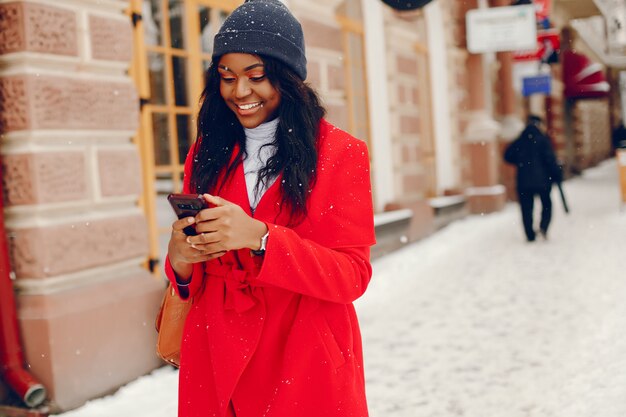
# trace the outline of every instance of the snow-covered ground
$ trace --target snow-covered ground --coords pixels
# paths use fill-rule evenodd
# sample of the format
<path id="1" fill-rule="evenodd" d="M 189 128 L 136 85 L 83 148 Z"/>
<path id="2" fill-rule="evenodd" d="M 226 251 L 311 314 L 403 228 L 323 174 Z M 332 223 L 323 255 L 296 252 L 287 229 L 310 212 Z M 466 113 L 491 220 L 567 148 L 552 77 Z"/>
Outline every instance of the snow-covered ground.
<path id="1" fill-rule="evenodd" d="M 518 207 L 512 203 L 500 213 L 483 216 L 472 216 L 451 225 L 432 236 L 374 262 L 374 278 L 366 294 L 357 304 L 363 334 L 368 397 L 371 417 L 622 417 L 626 416 L 626 230 L 626 211 L 621 211 L 616 164 L 611 160 L 564 184 L 571 210 L 571 215 L 564 215 L 557 192 L 553 191 L 554 215 L 548 240 L 528 243 L 524 239 Z M 124 387 L 113 396 L 93 401 L 60 417 L 176 417 L 177 372 L 170 368 L 163 368 Z"/>

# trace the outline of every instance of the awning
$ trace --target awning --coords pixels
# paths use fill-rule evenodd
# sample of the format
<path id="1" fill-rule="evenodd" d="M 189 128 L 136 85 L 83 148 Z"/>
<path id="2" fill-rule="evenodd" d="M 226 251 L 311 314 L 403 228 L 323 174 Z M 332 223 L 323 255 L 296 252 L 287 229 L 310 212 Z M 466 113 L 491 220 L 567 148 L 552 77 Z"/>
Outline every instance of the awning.
<path id="1" fill-rule="evenodd" d="M 595 98 L 607 96 L 610 89 L 610 86 L 605 77 L 602 65 L 591 61 L 588 57 L 582 54 L 569 50 L 564 52 L 563 57 L 563 79 L 565 86 L 564 95 L 568 98 Z"/>
<path id="2" fill-rule="evenodd" d="M 413 10 L 421 8 L 432 1 L 430 0 L 382 0 L 384 3 L 397 10 L 401 10 L 405 11 L 408 10 Z"/>

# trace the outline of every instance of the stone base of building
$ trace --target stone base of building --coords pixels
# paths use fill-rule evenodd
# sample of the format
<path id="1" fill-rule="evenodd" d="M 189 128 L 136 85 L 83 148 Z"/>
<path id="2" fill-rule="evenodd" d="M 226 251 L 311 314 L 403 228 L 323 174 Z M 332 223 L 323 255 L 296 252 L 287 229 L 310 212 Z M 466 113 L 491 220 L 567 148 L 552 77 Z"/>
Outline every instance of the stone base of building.
<path id="1" fill-rule="evenodd" d="M 502 210 L 506 204 L 507 196 L 505 187 L 501 185 L 490 187 L 477 187 L 466 189 L 467 206 L 471 214 L 486 214 L 496 212 Z"/>
<path id="2" fill-rule="evenodd" d="M 499 182 L 506 187 L 506 191 L 507 199 L 514 202 L 517 198 L 516 187 L 516 170 L 517 170 L 515 166 L 507 163 L 502 159 L 502 161 L 500 164 L 500 173 Z M 505 150 L 511 142 L 503 141 L 498 142 L 500 155 L 504 155 Z"/>
<path id="3" fill-rule="evenodd" d="M 445 191 L 443 196 L 436 197 L 429 199 L 429 204 L 433 209 L 435 218 L 434 221 L 434 226 L 437 231 L 453 222 L 462 219 L 469 214 L 466 205 L 466 199 L 460 190 L 454 190 L 450 189 Z"/>
<path id="4" fill-rule="evenodd" d="M 17 295 L 18 313 L 25 356 L 28 369 L 47 389 L 52 412 L 66 411 L 83 405 L 86 401 L 111 393 L 121 386 L 162 365 L 155 353 L 156 335 L 154 322 L 164 289 L 164 283 L 138 267 L 127 275 L 110 280 L 43 295 Z"/>
<path id="5" fill-rule="evenodd" d="M 435 231 L 434 211 L 427 199 L 418 201 L 402 203 L 390 203 L 385 206 L 385 211 L 403 209 L 410 209 L 413 213 L 406 234 L 407 242 L 413 242 L 421 239 L 431 234 Z"/>

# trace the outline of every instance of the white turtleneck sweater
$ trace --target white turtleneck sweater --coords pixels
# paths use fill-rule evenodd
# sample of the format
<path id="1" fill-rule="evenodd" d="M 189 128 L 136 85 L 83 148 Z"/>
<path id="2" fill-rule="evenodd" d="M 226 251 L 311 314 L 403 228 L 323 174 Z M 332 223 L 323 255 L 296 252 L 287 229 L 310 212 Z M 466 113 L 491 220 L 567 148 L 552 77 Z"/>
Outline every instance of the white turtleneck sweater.
<path id="1" fill-rule="evenodd" d="M 246 139 L 246 151 L 247 155 L 243 162 L 247 191 L 250 204 L 253 213 L 265 191 L 273 184 L 277 177 L 271 178 L 268 184 L 259 184 L 259 189 L 255 191 L 255 187 L 257 183 L 259 171 L 266 165 L 268 160 L 273 156 L 276 150 L 274 145 L 266 146 L 263 145 L 271 144 L 274 140 L 279 120 L 277 118 L 251 129 L 244 128 Z"/>

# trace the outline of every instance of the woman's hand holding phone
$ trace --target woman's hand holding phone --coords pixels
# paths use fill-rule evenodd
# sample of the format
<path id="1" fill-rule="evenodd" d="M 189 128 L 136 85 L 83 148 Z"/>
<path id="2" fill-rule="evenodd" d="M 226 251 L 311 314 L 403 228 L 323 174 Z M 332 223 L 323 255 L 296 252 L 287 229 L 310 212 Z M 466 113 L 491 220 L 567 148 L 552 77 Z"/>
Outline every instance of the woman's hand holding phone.
<path id="1" fill-rule="evenodd" d="M 172 233 L 168 249 L 169 258 L 173 268 L 180 278 L 188 278 L 192 272 L 192 264 L 211 260 L 224 255 L 227 251 L 247 248 L 257 250 L 260 246 L 260 239 L 268 230 L 264 223 L 249 216 L 241 207 L 222 198 L 206 194 L 202 195 L 177 195 L 177 198 L 167 197 L 180 218 L 172 224 Z M 202 206 L 207 208 L 196 207 L 198 198 L 202 198 L 207 204 Z M 192 228 L 194 233 L 189 233 Z"/>
<path id="2" fill-rule="evenodd" d="M 222 256 L 226 251 L 220 251 L 213 253 L 206 253 L 197 249 L 188 240 L 189 236 L 197 233 L 195 229 L 197 228 L 196 216 L 201 212 L 209 207 L 205 197 L 201 195 L 177 194 L 169 194 L 168 199 L 179 219 L 172 224 L 172 231 L 168 247 L 168 254 L 171 265 L 179 278 L 186 279 L 190 277 L 192 272 L 192 264 L 207 261 Z"/>
<path id="3" fill-rule="evenodd" d="M 220 197 L 204 194 L 204 197 L 212 208 L 200 211 L 195 218 L 197 235 L 188 237 L 188 241 L 196 248 L 204 253 L 222 253 L 226 251 L 246 248 L 258 250 L 260 246 L 260 239 L 268 230 L 266 224 L 251 217 L 239 206 Z"/>

